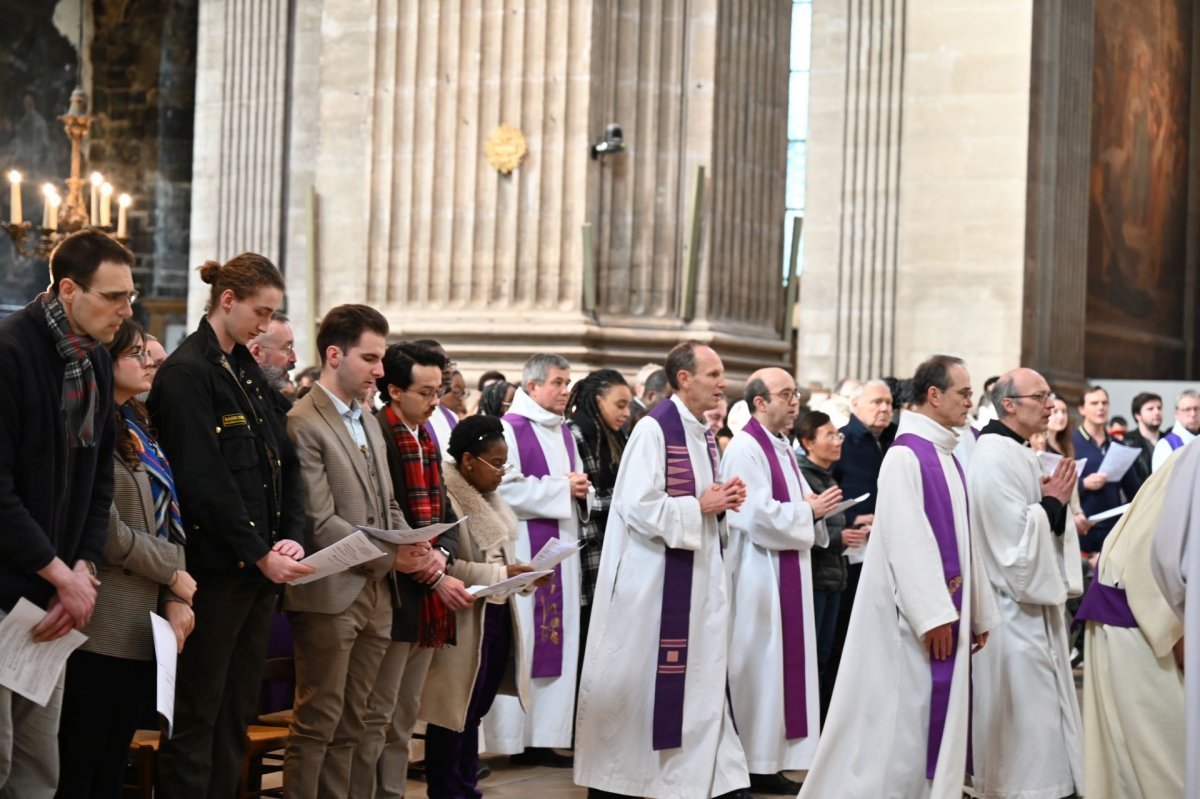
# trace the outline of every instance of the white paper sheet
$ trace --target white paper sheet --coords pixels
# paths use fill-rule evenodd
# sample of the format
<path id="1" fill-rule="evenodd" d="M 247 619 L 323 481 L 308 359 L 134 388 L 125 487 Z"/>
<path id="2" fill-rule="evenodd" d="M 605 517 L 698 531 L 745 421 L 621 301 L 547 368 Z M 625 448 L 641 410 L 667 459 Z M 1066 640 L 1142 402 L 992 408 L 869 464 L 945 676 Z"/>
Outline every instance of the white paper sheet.
<path id="1" fill-rule="evenodd" d="M 865 559 L 865 545 L 853 547 L 846 547 L 843 553 L 847 558 L 849 564 L 862 564 Z"/>
<path id="2" fill-rule="evenodd" d="M 465 589 L 477 598 L 494 596 L 499 598 L 503 598 L 526 589 L 534 582 L 542 577 L 553 573 L 553 570 L 539 570 L 520 574 L 489 586 L 481 585 L 473 585 Z"/>
<path id="3" fill-rule="evenodd" d="M 869 492 L 858 497 L 842 501 L 833 507 L 826 516 L 833 516 L 846 510 L 864 501 L 870 497 Z"/>
<path id="4" fill-rule="evenodd" d="M 173 714 L 175 691 L 177 656 L 177 638 L 173 628 L 167 620 L 153 612 L 149 612 L 157 667 L 156 696 L 156 710 L 167 720 L 167 737 L 169 738 L 173 729 Z"/>
<path id="5" fill-rule="evenodd" d="M 42 706 L 48 703 L 62 674 L 70 654 L 87 640 L 87 636 L 78 630 L 72 629 L 65 635 L 50 642 L 34 643 L 31 631 L 45 616 L 47 612 L 22 597 L 13 609 L 0 623 L 0 685 Z"/>
<path id="6" fill-rule="evenodd" d="M 1063 456 L 1049 451 L 1039 451 L 1037 455 L 1044 476 L 1051 476 L 1061 460 Z M 1076 459 L 1076 470 L 1077 476 L 1082 474 L 1083 470 L 1087 463 L 1087 458 Z"/>
<path id="7" fill-rule="evenodd" d="M 396 545 L 405 545 L 426 542 L 448 531 L 469 518 L 465 516 L 454 522 L 442 524 L 434 524 L 415 529 L 393 530 L 385 530 L 361 525 L 357 528 L 371 537 Z"/>
<path id="8" fill-rule="evenodd" d="M 1088 521 L 1099 522 L 1114 517 L 1123 515 L 1130 507 L 1131 503 L 1125 504 L 1097 514 L 1088 517 Z"/>
<path id="9" fill-rule="evenodd" d="M 1118 482 L 1123 478 L 1129 469 L 1137 460 L 1141 453 L 1140 449 L 1112 442 L 1109 447 L 1097 471 L 1106 475 L 1109 483 Z"/>
<path id="10" fill-rule="evenodd" d="M 352 567 L 387 554 L 371 543 L 363 532 L 358 531 L 300 561 L 314 568 L 315 572 L 290 581 L 289 585 L 299 585 L 314 581 L 346 570 Z"/>
<path id="11" fill-rule="evenodd" d="M 573 542 L 563 542 L 555 536 L 548 540 L 534 557 L 529 564 L 534 570 L 551 570 L 560 563 L 573 556 L 578 554 L 585 543 L 581 541 Z"/>

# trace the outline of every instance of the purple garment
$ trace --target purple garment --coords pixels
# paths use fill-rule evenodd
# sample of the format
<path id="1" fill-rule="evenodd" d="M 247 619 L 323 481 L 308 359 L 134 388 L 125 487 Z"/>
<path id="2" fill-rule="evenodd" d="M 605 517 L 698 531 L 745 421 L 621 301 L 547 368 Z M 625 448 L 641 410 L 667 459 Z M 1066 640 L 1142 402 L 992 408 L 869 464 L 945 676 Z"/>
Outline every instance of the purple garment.
<path id="1" fill-rule="evenodd" d="M 556 565 L 551 583 L 535 589 L 533 621 L 535 631 L 531 676 L 535 678 L 562 676 L 562 644 L 565 631 L 561 600 L 563 593 L 561 565 Z M 523 474 L 528 477 L 540 478 L 550 476 L 545 455 L 530 420 L 523 416 L 510 413 L 501 418 L 513 427 Z M 530 557 L 536 555 L 548 540 L 559 535 L 558 520 L 537 518 L 526 520 L 530 543 Z M 574 464 L 576 454 L 574 437 L 565 423 L 560 428 L 570 463 Z"/>
<path id="2" fill-rule="evenodd" d="M 896 438 L 892 445 L 906 447 L 915 454 L 921 469 L 924 511 L 933 531 L 942 561 L 944 578 L 955 608 L 961 615 L 963 579 L 959 556 L 953 509 L 949 488 L 935 444 L 910 432 Z M 956 661 L 959 632 L 959 621 L 955 621 L 951 626 L 952 636 L 951 655 L 944 660 L 931 659 L 931 707 L 927 751 L 926 777 L 933 780 L 948 712 L 950 690 Z M 965 496 L 966 489 L 965 476 L 957 460 L 952 457 L 962 482 Z"/>
<path id="3" fill-rule="evenodd" d="M 1137 628 L 1138 624 L 1129 605 L 1125 589 L 1106 585 L 1096 579 L 1092 583 L 1076 611 L 1072 627 L 1074 628 L 1084 621 L 1092 621 L 1109 626 L 1127 628 Z"/>
<path id="4" fill-rule="evenodd" d="M 656 751 L 681 747 L 689 629 L 694 551 L 666 546 L 660 618 L 660 641 L 654 692 L 652 748 Z M 697 485 L 692 466 L 682 419 L 675 402 L 668 400 L 659 403 L 647 416 L 658 423 L 663 434 L 665 446 L 665 484 L 668 497 L 697 497 Z M 710 431 L 705 431 L 715 481 L 718 468 L 718 456 L 715 443 Z"/>
<path id="5" fill-rule="evenodd" d="M 1169 444 L 1172 451 L 1177 450 L 1184 446 L 1184 443 L 1181 437 L 1173 431 L 1165 435 L 1165 439 Z"/>
<path id="6" fill-rule="evenodd" d="M 785 737 L 789 740 L 804 738 L 808 736 L 806 682 L 805 678 L 806 656 L 804 641 L 803 586 L 798 550 L 779 551 L 779 589 L 781 612 L 783 661 Z M 752 417 L 743 429 L 759 444 L 769 464 L 771 479 L 772 499 L 782 503 L 792 502 L 784 474 L 769 433 Z M 791 451 L 787 448 L 788 457 L 799 484 L 803 485 L 798 466 Z"/>
<path id="7" fill-rule="evenodd" d="M 443 405 L 439 404 L 435 409 L 435 412 L 439 412 L 446 417 L 449 428 L 452 430 L 456 427 L 459 421 L 456 415 Z M 444 452 L 449 442 L 439 442 L 434 426 L 431 421 L 427 421 L 423 426 L 432 439 L 439 451 Z"/>

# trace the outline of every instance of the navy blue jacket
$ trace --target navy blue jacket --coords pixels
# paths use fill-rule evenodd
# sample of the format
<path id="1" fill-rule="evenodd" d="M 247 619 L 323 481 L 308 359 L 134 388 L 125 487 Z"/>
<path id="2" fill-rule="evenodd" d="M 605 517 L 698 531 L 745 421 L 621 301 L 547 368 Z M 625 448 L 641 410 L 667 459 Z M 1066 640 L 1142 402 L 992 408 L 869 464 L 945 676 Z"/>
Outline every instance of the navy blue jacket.
<path id="1" fill-rule="evenodd" d="M 1118 507 L 1133 499 L 1141 484 L 1136 463 L 1119 482 L 1109 482 L 1096 492 L 1084 489 L 1083 478 L 1097 472 L 1112 440 L 1106 435 L 1100 447 L 1078 428 L 1073 434 L 1074 455 L 1076 459 L 1086 458 L 1087 462 L 1078 479 L 1081 508 L 1085 515 L 1089 516 Z M 1080 548 L 1085 553 L 1099 552 L 1107 536 L 1120 517 L 1113 517 L 1097 523 L 1086 533 L 1080 536 Z"/>
<path id="2" fill-rule="evenodd" d="M 69 451 L 61 396 L 66 363 L 59 355 L 38 299 L 23 308 L 0 321 L 0 610 L 10 611 L 22 596 L 44 608 L 54 593 L 54 587 L 35 573 L 59 557 L 71 568 L 80 559 L 102 562 L 113 489 L 113 454 L 115 427 L 112 363 L 107 349 L 97 345 L 91 356 L 97 387 L 95 429 L 96 446 Z"/>
<path id="3" fill-rule="evenodd" d="M 855 416 L 851 416 L 850 421 L 839 431 L 845 436 L 840 460 L 833 464 L 832 471 L 834 479 L 842 489 L 845 499 L 853 498 L 869 492 L 869 498 L 846 512 L 846 527 L 853 527 L 856 516 L 874 514 L 878 490 L 877 482 L 884 455 L 895 436 L 897 426 L 893 422 L 877 439 L 865 425 Z"/>

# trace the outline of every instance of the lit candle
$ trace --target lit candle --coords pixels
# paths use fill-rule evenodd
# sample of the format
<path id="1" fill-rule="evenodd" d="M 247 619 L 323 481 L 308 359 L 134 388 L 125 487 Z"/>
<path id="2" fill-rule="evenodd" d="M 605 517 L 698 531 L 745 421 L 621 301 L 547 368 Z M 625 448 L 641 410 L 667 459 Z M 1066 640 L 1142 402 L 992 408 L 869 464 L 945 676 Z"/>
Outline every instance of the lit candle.
<path id="1" fill-rule="evenodd" d="M 89 220 L 92 225 L 98 224 L 99 214 L 100 188 L 104 181 L 100 172 L 93 172 L 90 177 L 91 188 L 90 203 L 90 216 Z"/>
<path id="2" fill-rule="evenodd" d="M 43 200 L 43 213 L 42 228 L 50 228 L 50 212 L 51 206 L 50 199 L 56 192 L 53 184 L 47 183 L 42 186 Z"/>
<path id="3" fill-rule="evenodd" d="M 57 193 L 53 193 L 48 199 L 48 204 L 50 208 L 49 224 L 46 226 L 53 230 L 57 230 L 58 226 L 58 210 L 61 203 L 61 199 Z"/>
<path id="4" fill-rule="evenodd" d="M 113 192 L 113 188 L 110 183 L 106 182 L 101 185 L 100 224 L 101 227 L 109 227 L 111 223 L 111 196 Z"/>
<path id="5" fill-rule="evenodd" d="M 130 195 L 124 193 L 119 196 L 118 203 L 119 207 L 118 214 L 118 222 L 116 234 L 118 238 L 125 238 L 127 231 L 127 210 L 131 203 L 131 199 Z"/>
<path id="6" fill-rule="evenodd" d="M 23 215 L 22 211 L 21 184 L 22 176 L 18 171 L 14 170 L 8 173 L 8 178 L 10 182 L 11 213 L 10 215 L 12 225 L 21 224 Z"/>

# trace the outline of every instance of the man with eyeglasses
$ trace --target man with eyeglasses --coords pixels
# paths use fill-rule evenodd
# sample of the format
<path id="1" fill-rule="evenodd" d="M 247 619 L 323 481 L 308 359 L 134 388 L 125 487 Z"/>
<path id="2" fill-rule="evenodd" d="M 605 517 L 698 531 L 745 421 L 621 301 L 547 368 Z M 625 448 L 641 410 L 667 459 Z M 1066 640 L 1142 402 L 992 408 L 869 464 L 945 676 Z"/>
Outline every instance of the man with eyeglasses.
<path id="1" fill-rule="evenodd" d="M 112 362 L 103 344 L 111 341 L 125 319 L 131 317 L 134 297 L 131 252 L 101 231 L 87 230 L 67 236 L 50 257 L 50 287 L 25 307 L 0 321 L 0 532 L 0 620 L 24 599 L 47 612 L 32 630 L 34 642 L 50 641 L 86 626 L 97 598 L 96 563 L 103 557 L 113 488 L 114 411 Z M 62 697 L 62 672 L 54 692 L 44 706 L 0 686 L 0 795 L 38 798 L 54 796 L 59 772 L 57 737 Z"/>
<path id="2" fill-rule="evenodd" d="M 836 486 L 816 495 L 804 479 L 785 433 L 790 430 L 800 405 L 794 378 L 782 368 L 766 368 L 751 374 L 746 385 L 745 400 L 753 415 L 727 446 L 720 467 L 725 481 L 738 476 L 747 486 L 747 498 L 740 508 L 728 512 L 729 543 L 723 555 L 731 581 L 729 671 L 730 702 L 749 768 L 752 792 L 795 795 L 801 785 L 782 774 L 783 770 L 808 770 L 818 741 L 820 708 L 811 558 L 811 547 L 829 545 L 823 519 L 842 498 L 842 490 Z"/>
<path id="3" fill-rule="evenodd" d="M 408 746 L 416 721 L 421 692 L 435 649 L 454 643 L 454 612 L 474 600 L 460 581 L 444 572 L 458 550 L 457 527 L 435 539 L 425 567 L 412 573 L 393 573 L 392 638 L 368 702 L 365 722 L 367 730 L 356 756 L 356 769 L 367 769 L 376 774 L 375 797 L 403 797 L 408 769 Z M 427 424 L 438 409 L 446 357 L 436 350 L 410 341 L 390 344 L 382 358 L 383 376 L 376 382 L 386 405 L 372 420 L 382 429 L 393 492 L 408 525 L 416 528 L 455 520 L 443 483 L 443 455 Z"/>
<path id="4" fill-rule="evenodd" d="M 1181 392 L 1176 402 L 1173 428 L 1155 446 L 1152 458 L 1152 470 L 1156 470 L 1177 450 L 1194 440 L 1200 433 L 1200 393 L 1192 389 L 1188 389 Z"/>
<path id="5" fill-rule="evenodd" d="M 281 393 L 291 385 L 287 374 L 296 366 L 296 355 L 294 345 L 294 331 L 286 314 L 276 311 L 272 315 L 265 332 L 253 338 L 247 347 L 272 388 Z"/>
<path id="6" fill-rule="evenodd" d="M 451 431 L 458 425 L 459 416 L 445 404 L 445 399 L 453 389 L 453 376 L 457 369 L 456 363 L 450 359 L 444 347 L 434 339 L 422 339 L 412 342 L 414 345 L 427 348 L 441 355 L 444 361 L 441 372 L 441 379 L 438 391 L 439 402 L 424 425 L 438 446 L 443 458 L 448 460 L 447 447 Z"/>
<path id="7" fill-rule="evenodd" d="M 1044 377 L 1032 369 L 1016 369 L 1001 376 L 990 391 L 995 418 L 983 427 L 967 473 L 973 539 L 990 582 L 1003 623 L 993 631 L 987 647 L 974 660 L 974 788 L 981 796 L 1060 798 L 1083 792 L 1081 721 L 1069 651 L 1067 598 L 1082 594 L 1083 582 L 1078 537 L 1067 506 L 1075 489 L 1076 469 L 1073 459 L 1063 457 L 1047 475 L 1028 439 L 1047 430 L 1055 399 Z"/>
<path id="8" fill-rule="evenodd" d="M 572 434 L 563 417 L 570 391 L 570 363 L 554 353 L 538 353 L 529 358 L 523 367 L 521 387 L 516 391 L 509 412 L 502 417 L 510 461 L 515 465 L 505 476 L 497 492 L 518 517 L 517 558 L 527 563 L 552 536 L 569 543 L 579 541 L 579 518 L 591 488 Z M 552 582 L 517 600 L 524 645 L 531 654 L 531 681 L 527 714 L 515 697 L 499 696 L 483 722 L 489 751 L 511 755 L 515 764 L 571 767 L 572 759 L 553 750 L 572 747 L 580 628 L 581 571 L 579 558 L 570 558 L 556 566 Z"/>

